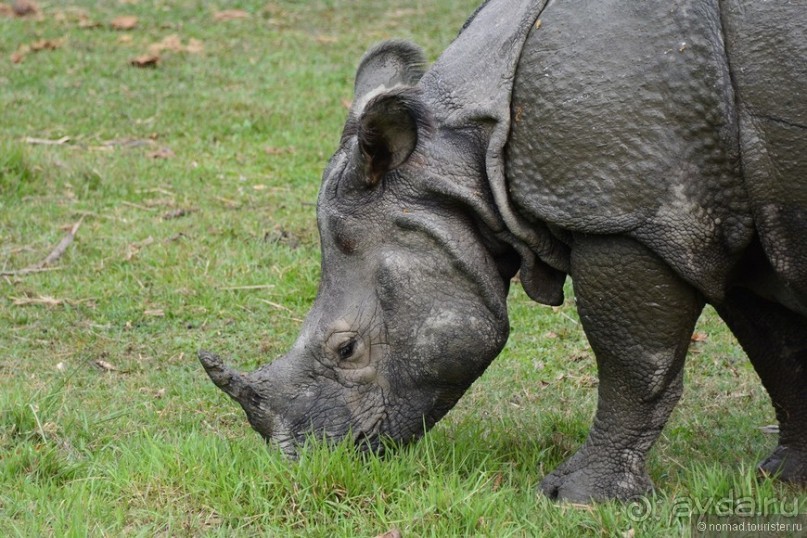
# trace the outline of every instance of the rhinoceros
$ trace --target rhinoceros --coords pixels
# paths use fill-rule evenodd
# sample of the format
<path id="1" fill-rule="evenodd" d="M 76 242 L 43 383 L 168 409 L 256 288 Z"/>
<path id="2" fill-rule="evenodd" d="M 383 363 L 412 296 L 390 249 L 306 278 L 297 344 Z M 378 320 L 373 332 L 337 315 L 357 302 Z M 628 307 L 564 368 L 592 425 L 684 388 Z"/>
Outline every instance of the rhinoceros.
<path id="1" fill-rule="evenodd" d="M 695 323 L 705 303 L 712 304 L 746 351 L 772 401 L 780 427 L 778 444 L 759 470 L 794 483 L 807 483 L 807 1 L 765 2 L 746 0 L 490 0 L 475 12 L 452 43 L 428 70 L 422 49 L 406 41 L 386 41 L 368 51 L 358 66 L 351 109 L 338 147 L 324 170 L 317 206 L 322 262 L 318 293 L 290 352 L 247 375 L 230 368 L 216 355 L 202 351 L 199 358 L 213 382 L 241 405 L 254 429 L 292 456 L 309 434 L 335 442 L 347 438 L 368 451 L 416 439 L 445 415 L 504 347 L 509 331 L 506 297 L 515 274 L 531 299 L 551 306 L 562 303 L 565 277 L 571 278 L 581 323 L 596 357 L 599 375 L 597 411 L 588 438 L 575 454 L 541 481 L 541 490 L 551 498 L 586 502 L 645 494 L 653 487 L 644 462 L 682 392 L 682 368 Z"/>

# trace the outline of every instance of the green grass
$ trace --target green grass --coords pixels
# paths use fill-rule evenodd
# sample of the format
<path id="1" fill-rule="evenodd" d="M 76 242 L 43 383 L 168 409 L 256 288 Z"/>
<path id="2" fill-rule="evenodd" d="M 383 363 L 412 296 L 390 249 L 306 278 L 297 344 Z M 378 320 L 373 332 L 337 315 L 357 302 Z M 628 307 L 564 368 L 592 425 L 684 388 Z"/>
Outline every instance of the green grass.
<path id="1" fill-rule="evenodd" d="M 43 2 L 41 19 L 0 18 L 0 272 L 23 268 L 42 260 L 75 222 L 84 219 L 74 241 L 52 271 L 0 278 L 0 536 L 233 535 L 374 536 L 396 527 L 406 536 L 619 536 L 634 529 L 636 537 L 686 533 L 690 521 L 675 510 L 683 499 L 707 500 L 750 495 L 760 499 L 801 499 L 800 491 L 754 479 L 754 463 L 771 449 L 775 439 L 757 428 L 775 421 L 766 396 L 738 346 L 710 309 L 697 329 L 709 338 L 694 344 L 687 368 L 687 392 L 651 457 L 650 471 L 659 488 L 647 517 L 635 517 L 637 506 L 611 503 L 588 507 L 554 504 L 535 494 L 538 481 L 583 442 L 596 402 L 596 371 L 571 301 L 556 310 L 531 303 L 517 286 L 510 299 L 513 333 L 506 349 L 451 413 L 421 442 L 388 458 L 361 457 L 342 445 L 332 452 L 314 444 L 294 463 L 269 450 L 249 428 L 240 410 L 209 382 L 194 356 L 199 347 L 222 351 L 244 370 L 265 362 L 289 347 L 316 291 L 320 260 L 314 207 L 321 169 L 339 138 L 356 63 L 369 45 L 386 37 L 412 38 L 424 46 L 431 60 L 448 44 L 476 2 L 377 1 L 238 2 L 251 17 L 216 23 L 212 5 L 199 1 Z M 165 51 L 157 69 L 137 69 L 128 62 L 170 34 L 204 43 L 203 53 Z M 9 59 L 21 46 L 45 39 L 65 41 L 56 49 L 29 53 L 19 65 Z M 138 27 L 128 32 L 113 31 L 108 22 L 124 13 L 139 17 Z M 59 145 L 31 144 L 29 139 L 56 140 L 70 137 Z M 98 27 L 80 28 L 81 20 L 102 23 Z"/>

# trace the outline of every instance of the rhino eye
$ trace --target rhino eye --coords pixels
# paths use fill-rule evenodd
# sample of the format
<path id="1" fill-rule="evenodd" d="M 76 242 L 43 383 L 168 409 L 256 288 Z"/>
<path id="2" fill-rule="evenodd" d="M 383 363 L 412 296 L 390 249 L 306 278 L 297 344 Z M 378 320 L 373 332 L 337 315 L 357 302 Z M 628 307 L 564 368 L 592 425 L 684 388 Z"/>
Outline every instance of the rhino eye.
<path id="1" fill-rule="evenodd" d="M 338 353 L 340 360 L 346 360 L 350 358 L 354 354 L 356 347 L 356 342 L 355 338 L 352 338 L 341 344 L 338 348 Z"/>

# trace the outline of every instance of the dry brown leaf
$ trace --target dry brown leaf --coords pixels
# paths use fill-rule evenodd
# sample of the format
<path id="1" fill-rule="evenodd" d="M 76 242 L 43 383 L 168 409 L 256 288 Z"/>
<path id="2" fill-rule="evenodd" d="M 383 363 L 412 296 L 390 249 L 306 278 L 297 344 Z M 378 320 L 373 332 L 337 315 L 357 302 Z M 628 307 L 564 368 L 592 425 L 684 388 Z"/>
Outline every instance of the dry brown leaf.
<path id="1" fill-rule="evenodd" d="M 165 37 L 161 42 L 163 49 L 170 50 L 176 52 L 180 52 L 184 50 L 181 40 L 179 36 L 175 34 L 170 35 Z"/>
<path id="2" fill-rule="evenodd" d="M 168 50 L 175 52 L 181 52 L 183 48 L 181 41 L 178 35 L 172 34 L 167 36 L 160 41 L 149 46 L 149 51 L 153 54 L 158 54 L 163 51 Z"/>
<path id="3" fill-rule="evenodd" d="M 21 63 L 25 58 L 31 51 L 30 46 L 22 44 L 24 45 L 20 45 L 16 51 L 10 55 L 10 59 L 12 63 L 17 64 Z"/>
<path id="4" fill-rule="evenodd" d="M 155 159 L 167 159 L 175 157 L 175 153 L 171 149 L 166 147 L 163 147 L 153 152 L 148 153 L 148 157 Z"/>
<path id="5" fill-rule="evenodd" d="M 160 60 L 160 56 L 156 54 L 146 54 L 137 57 L 131 60 L 130 63 L 132 66 L 140 68 L 155 68 Z"/>
<path id="6" fill-rule="evenodd" d="M 130 34 L 123 34 L 118 37 L 118 38 L 117 42 L 121 44 L 128 44 L 132 42 L 134 37 Z"/>
<path id="7" fill-rule="evenodd" d="M 14 15 L 14 13 L 12 7 L 8 5 L 4 4 L 0 4 L 0 16 L 5 17 L 10 17 Z"/>
<path id="8" fill-rule="evenodd" d="M 108 362 L 101 359 L 98 359 L 94 361 L 94 363 L 103 370 L 108 371 L 115 371 L 119 370 L 115 366 Z"/>
<path id="9" fill-rule="evenodd" d="M 706 333 L 700 332 L 694 332 L 691 337 L 691 341 L 694 342 L 704 342 L 708 340 L 708 336 Z"/>
<path id="10" fill-rule="evenodd" d="M 233 9 L 225 10 L 214 13 L 213 17 L 215 21 L 224 21 L 242 19 L 250 18 L 251 14 L 243 10 Z"/>
<path id="11" fill-rule="evenodd" d="M 63 46 L 66 41 L 65 37 L 60 39 L 47 39 L 39 40 L 30 44 L 31 51 L 36 52 L 44 50 L 54 50 L 59 48 Z"/>
<path id="12" fill-rule="evenodd" d="M 135 16 L 130 16 L 121 16 L 117 17 L 111 21 L 110 25 L 114 30 L 125 31 L 132 30 L 137 26 L 138 22 L 138 18 Z"/>
<path id="13" fill-rule="evenodd" d="M 163 309 L 148 309 L 144 311 L 144 315 L 146 316 L 157 317 L 164 317 L 165 313 Z"/>
<path id="14" fill-rule="evenodd" d="M 53 19 L 59 22 L 71 24 L 75 24 L 82 29 L 91 29 L 103 26 L 100 22 L 92 19 L 88 11 L 84 9 L 72 7 L 67 7 L 67 8 L 53 12 Z"/>
<path id="15" fill-rule="evenodd" d="M 323 44 L 333 44 L 338 42 L 338 38 L 334 36 L 320 35 L 315 38 L 315 39 L 318 43 Z"/>
<path id="16" fill-rule="evenodd" d="M 185 51 L 191 54 L 201 54 L 204 50 L 204 46 L 203 42 L 195 38 L 191 38 L 188 43 L 185 47 Z"/>
<path id="17" fill-rule="evenodd" d="M 149 52 L 156 55 L 166 50 L 174 52 L 185 52 L 193 54 L 197 54 L 203 52 L 204 46 L 200 40 L 192 38 L 189 40 L 187 45 L 183 45 L 180 37 L 175 34 L 167 36 L 160 41 L 149 46 Z"/>
<path id="18" fill-rule="evenodd" d="M 12 3 L 11 8 L 14 14 L 19 17 L 24 17 L 37 15 L 40 11 L 37 3 L 32 0 L 14 0 Z"/>
<path id="19" fill-rule="evenodd" d="M 51 12 L 50 14 L 53 20 L 59 23 L 69 24 L 78 23 L 83 19 L 88 19 L 89 17 L 88 12 L 84 9 L 73 7 L 66 7 L 63 9 L 57 9 Z"/>
<path id="20" fill-rule="evenodd" d="M 48 50 L 54 50 L 63 46 L 66 41 L 66 38 L 62 38 L 58 39 L 44 39 L 36 41 L 30 44 L 21 44 L 16 51 L 11 54 L 10 58 L 13 63 L 17 64 L 22 62 L 28 54 Z"/>

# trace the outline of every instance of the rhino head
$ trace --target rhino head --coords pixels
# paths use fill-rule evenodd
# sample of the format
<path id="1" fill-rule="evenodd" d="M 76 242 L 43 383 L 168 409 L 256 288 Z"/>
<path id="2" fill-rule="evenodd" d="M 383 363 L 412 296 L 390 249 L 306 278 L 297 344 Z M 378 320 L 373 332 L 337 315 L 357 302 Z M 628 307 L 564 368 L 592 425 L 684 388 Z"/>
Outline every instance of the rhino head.
<path id="1" fill-rule="evenodd" d="M 316 298 L 289 353 L 246 375 L 230 369 L 216 356 L 202 351 L 200 359 L 214 383 L 242 406 L 253 428 L 291 454 L 308 434 L 334 442 L 349 436 L 362 448 L 379 449 L 389 441 L 410 442 L 445 415 L 503 348 L 509 333 L 506 300 L 510 280 L 521 266 L 523 279 L 536 285 L 524 287 L 543 302 L 556 303 L 562 299 L 563 272 L 541 264 L 508 229 L 489 183 L 487 154 L 496 122 L 485 111 L 463 112 L 457 107 L 460 83 L 446 89 L 452 77 L 424 71 L 425 60 L 421 49 L 402 41 L 384 42 L 366 54 L 356 74 L 353 104 L 339 146 L 324 171 L 317 207 L 322 259 L 321 280 Z"/>

